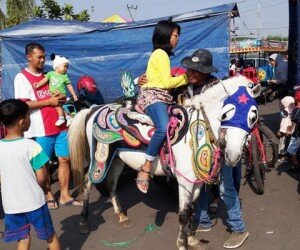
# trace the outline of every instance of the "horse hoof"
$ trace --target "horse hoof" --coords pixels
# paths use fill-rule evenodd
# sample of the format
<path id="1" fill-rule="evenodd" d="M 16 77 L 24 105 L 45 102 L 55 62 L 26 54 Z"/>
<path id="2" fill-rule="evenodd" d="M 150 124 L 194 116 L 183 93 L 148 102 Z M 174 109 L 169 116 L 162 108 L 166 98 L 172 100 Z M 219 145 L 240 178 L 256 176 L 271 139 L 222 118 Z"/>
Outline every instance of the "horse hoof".
<path id="1" fill-rule="evenodd" d="M 192 236 L 188 237 L 188 249 L 191 250 L 205 250 L 207 249 L 205 245 L 201 244 L 200 244 L 199 240 L 194 237 L 195 236 Z"/>
<path id="2" fill-rule="evenodd" d="M 119 223 L 121 223 L 121 227 L 126 229 L 134 227 L 133 226 L 133 224 L 130 219 L 128 219 L 126 220 Z"/>
<path id="3" fill-rule="evenodd" d="M 82 234 L 86 234 L 90 233 L 89 227 L 88 224 L 79 224 L 79 232 Z"/>
<path id="4" fill-rule="evenodd" d="M 179 250 L 188 250 L 188 249 L 186 245 L 186 241 L 181 240 L 177 240 L 176 244 Z"/>
<path id="5" fill-rule="evenodd" d="M 198 245 L 193 246 L 189 246 L 188 249 L 189 250 L 207 250 L 208 248 L 206 246 L 198 244 Z"/>
<path id="6" fill-rule="evenodd" d="M 207 246 L 206 246 L 202 244 L 198 243 L 197 245 L 190 246 L 189 244 L 188 249 L 189 250 L 208 250 Z"/>

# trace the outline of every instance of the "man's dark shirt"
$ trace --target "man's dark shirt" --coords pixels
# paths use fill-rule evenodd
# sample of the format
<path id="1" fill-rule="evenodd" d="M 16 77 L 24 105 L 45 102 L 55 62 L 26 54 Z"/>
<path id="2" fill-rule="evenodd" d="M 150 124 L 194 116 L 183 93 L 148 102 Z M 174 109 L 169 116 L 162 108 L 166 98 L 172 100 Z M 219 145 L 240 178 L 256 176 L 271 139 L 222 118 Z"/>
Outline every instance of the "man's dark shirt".
<path id="1" fill-rule="evenodd" d="M 220 80 L 212 75 L 208 75 L 210 76 L 206 79 L 205 83 L 197 84 L 190 84 L 182 86 L 178 88 L 172 90 L 171 93 L 175 101 L 176 101 L 178 97 L 180 94 L 183 95 L 184 98 L 190 98 L 201 93 L 204 86 L 211 85 L 213 85 L 219 82 Z M 189 87 L 190 89 L 192 91 L 189 91 Z M 189 92 L 193 91 L 192 92 L 192 93 Z"/>

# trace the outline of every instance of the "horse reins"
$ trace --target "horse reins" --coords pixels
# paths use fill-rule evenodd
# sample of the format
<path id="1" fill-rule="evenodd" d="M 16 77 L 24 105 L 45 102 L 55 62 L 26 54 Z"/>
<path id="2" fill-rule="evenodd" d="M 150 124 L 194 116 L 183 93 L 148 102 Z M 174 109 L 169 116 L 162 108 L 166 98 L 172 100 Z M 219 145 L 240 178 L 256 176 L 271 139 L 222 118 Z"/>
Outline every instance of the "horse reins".
<path id="1" fill-rule="evenodd" d="M 210 139 L 210 142 L 216 146 L 216 147 L 213 151 L 214 164 L 212 168 L 211 174 L 204 180 L 197 179 L 195 180 L 191 180 L 183 175 L 181 172 L 176 169 L 175 164 L 174 155 L 172 149 L 171 141 L 170 137 L 174 132 L 177 126 L 178 122 L 178 118 L 172 116 L 168 124 L 167 131 L 167 145 L 169 152 L 169 167 L 178 175 L 183 178 L 188 182 L 194 184 L 200 184 L 205 182 L 208 183 L 212 182 L 215 178 L 217 174 L 216 171 L 220 157 L 221 157 L 221 152 L 222 150 L 218 144 L 218 141 L 214 135 L 207 116 L 204 110 L 202 105 L 201 104 L 201 109 L 203 116 L 205 124 L 206 124 Z M 162 163 L 166 165 L 167 161 L 164 154 L 161 154 L 162 162 Z M 197 120 L 199 123 L 199 109 L 197 112 Z M 197 126 L 197 130 L 196 137 L 198 137 L 198 123 Z"/>
<path id="2" fill-rule="evenodd" d="M 176 117 L 171 117 L 171 118 L 168 124 L 167 135 L 167 145 L 169 152 L 169 165 L 176 174 L 183 178 L 188 182 L 194 184 L 200 184 L 206 182 L 208 183 L 215 179 L 217 173 L 217 169 L 218 163 L 221 157 L 224 153 L 223 152 L 226 145 L 224 141 L 225 134 L 227 129 L 220 129 L 220 139 L 217 139 L 213 132 L 207 115 L 201 102 L 200 104 L 200 109 L 202 113 L 205 125 L 206 125 L 209 136 L 210 143 L 216 147 L 213 150 L 214 165 L 213 166 L 210 175 L 204 180 L 191 180 L 183 175 L 180 171 L 177 170 L 175 166 L 175 162 L 170 138 L 170 134 L 174 133 L 177 126 L 178 120 Z M 199 114 L 199 110 L 197 110 L 197 123 L 196 140 L 198 140 Z M 229 95 L 221 79 L 220 82 L 226 94 Z M 167 161 L 163 155 L 163 161 L 166 165 Z M 195 109 L 192 109 L 190 113 L 191 113 L 191 117 Z M 190 123 L 190 119 L 188 120 L 188 127 Z M 169 127 L 171 132 L 173 132 L 169 134 Z"/>

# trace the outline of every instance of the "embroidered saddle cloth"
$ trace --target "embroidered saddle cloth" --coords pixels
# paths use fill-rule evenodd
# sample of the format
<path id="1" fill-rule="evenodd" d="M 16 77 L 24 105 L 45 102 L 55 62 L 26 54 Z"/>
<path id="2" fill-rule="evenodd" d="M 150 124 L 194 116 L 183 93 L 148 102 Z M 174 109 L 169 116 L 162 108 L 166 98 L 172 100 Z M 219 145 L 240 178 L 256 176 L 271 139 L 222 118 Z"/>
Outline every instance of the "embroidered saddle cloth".
<path id="1" fill-rule="evenodd" d="M 105 177 L 109 169 L 110 164 L 116 153 L 118 148 L 122 147 L 133 148 L 136 150 L 140 150 L 148 144 L 152 135 L 155 130 L 154 126 L 150 118 L 146 115 L 140 113 L 133 109 L 126 108 L 119 104 L 110 104 L 101 107 L 98 112 L 94 120 L 93 127 L 93 136 L 92 151 L 95 157 L 91 161 L 89 170 L 90 180 L 94 183 L 100 183 Z M 188 115 L 185 109 L 178 105 L 172 105 L 169 109 L 169 115 L 177 118 L 177 126 L 172 134 L 171 139 L 172 145 L 180 140 L 181 140 L 188 130 Z"/>
<path id="2" fill-rule="evenodd" d="M 116 113 L 116 118 L 117 122 L 120 126 L 122 128 L 126 131 L 131 135 L 143 143 L 148 145 L 153 134 L 155 130 L 152 120 L 146 114 L 142 114 L 134 110 L 126 108 L 119 108 Z M 171 136 L 171 140 L 172 144 L 178 143 L 186 133 L 188 129 L 188 115 L 186 110 L 182 106 L 174 104 L 170 106 L 168 111 L 170 117 L 175 117 L 177 120 L 177 125 L 176 129 L 172 132 Z"/>

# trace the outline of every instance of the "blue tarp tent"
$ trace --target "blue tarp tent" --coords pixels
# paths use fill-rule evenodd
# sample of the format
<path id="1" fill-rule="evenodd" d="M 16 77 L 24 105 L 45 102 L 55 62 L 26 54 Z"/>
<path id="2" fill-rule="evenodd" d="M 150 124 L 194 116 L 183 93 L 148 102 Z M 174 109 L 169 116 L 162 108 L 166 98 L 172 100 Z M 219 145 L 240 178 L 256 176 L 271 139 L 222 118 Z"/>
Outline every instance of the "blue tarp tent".
<path id="1" fill-rule="evenodd" d="M 47 54 L 45 71 L 52 70 L 50 58 L 51 53 L 59 54 L 68 57 L 70 62 L 68 73 L 74 86 L 79 77 L 86 74 L 95 78 L 105 103 L 115 100 L 123 95 L 120 83 L 121 69 L 130 70 L 134 78 L 145 72 L 148 59 L 152 50 L 152 35 L 155 24 L 163 18 L 122 24 L 82 22 L 42 19 L 34 19 L 22 24 L 0 32 L 2 55 L 2 97 L 6 99 L 14 96 L 13 80 L 16 74 L 26 66 L 26 58 L 24 54 L 25 45 L 30 42 L 38 42 L 44 46 Z M 230 18 L 238 15 L 236 3 L 223 5 L 173 16 L 174 20 L 180 24 L 182 29 L 179 46 L 176 48 L 175 55 L 171 58 L 172 66 L 179 66 L 182 58 L 199 48 L 207 48 L 213 53 L 214 63 L 219 70 L 218 77 L 228 76 L 229 50 L 229 32 Z"/>

